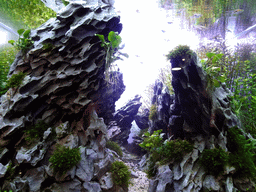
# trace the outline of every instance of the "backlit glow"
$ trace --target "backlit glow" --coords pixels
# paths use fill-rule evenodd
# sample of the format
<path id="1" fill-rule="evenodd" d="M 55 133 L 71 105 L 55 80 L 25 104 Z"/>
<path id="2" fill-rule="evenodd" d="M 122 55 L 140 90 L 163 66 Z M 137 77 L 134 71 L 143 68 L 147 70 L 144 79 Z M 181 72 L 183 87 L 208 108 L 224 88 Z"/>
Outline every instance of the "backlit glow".
<path id="1" fill-rule="evenodd" d="M 0 30 L 0 45 L 8 43 L 7 40 L 7 33 L 3 31 Z"/>

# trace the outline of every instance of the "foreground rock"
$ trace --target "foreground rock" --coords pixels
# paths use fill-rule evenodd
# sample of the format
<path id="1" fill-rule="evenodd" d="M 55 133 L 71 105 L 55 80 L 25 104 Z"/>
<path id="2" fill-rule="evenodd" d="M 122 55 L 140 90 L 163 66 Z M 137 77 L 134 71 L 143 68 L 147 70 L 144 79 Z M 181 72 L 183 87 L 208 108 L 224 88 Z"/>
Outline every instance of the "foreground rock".
<path id="1" fill-rule="evenodd" d="M 174 89 L 175 95 L 170 96 L 161 83 L 157 81 L 154 90 L 154 96 L 152 104 L 156 104 L 156 113 L 155 118 L 151 120 L 150 127 L 151 132 L 158 129 L 163 129 L 166 138 L 173 139 L 187 139 L 193 143 L 194 147 L 192 152 L 184 156 L 181 161 L 175 161 L 165 165 L 158 165 L 156 175 L 150 181 L 149 192 L 190 191 L 244 191 L 246 187 L 250 190 L 253 190 L 253 182 L 246 178 L 237 177 L 234 172 L 238 171 L 233 167 L 226 167 L 223 174 L 218 177 L 210 174 L 199 162 L 202 152 L 206 149 L 220 148 L 226 151 L 230 150 L 227 137 L 227 130 L 233 127 L 240 129 L 240 122 L 231 110 L 228 96 L 230 92 L 223 83 L 220 87 L 211 88 L 207 87 L 206 75 L 197 61 L 196 55 L 193 53 L 191 56 L 185 55 L 171 59 L 173 71 L 172 72 L 173 77 L 172 84 Z M 145 160 L 139 164 L 145 164 Z"/>
<path id="2" fill-rule="evenodd" d="M 97 115 L 113 112 L 113 106 L 124 90 L 121 73 L 115 72 L 119 82 L 114 85 L 108 85 L 104 79 L 105 63 L 105 50 L 100 46 L 101 42 L 94 34 L 102 34 L 106 36 L 111 31 L 120 32 L 122 27 L 119 18 L 114 11 L 112 2 L 98 0 L 96 1 L 76 1 L 72 2 L 58 13 L 57 18 L 53 18 L 31 33 L 31 37 L 34 42 L 34 46 L 25 56 L 20 51 L 11 67 L 10 75 L 23 71 L 26 75 L 21 86 L 17 88 L 9 89 L 7 93 L 1 97 L 0 106 L 0 145 L 2 149 L 0 161 L 1 172 L 0 176 L 1 190 L 24 191 L 95 191 L 93 192 L 112 190 L 113 185 L 108 185 L 103 181 L 109 181 L 109 170 L 114 158 L 112 154 L 108 152 L 105 146 L 108 139 L 106 126 L 103 119 Z M 64 175 L 55 174 L 49 160 L 57 144 L 72 148 L 79 148 L 81 155 L 81 161 Z M 37 127 L 38 135 L 28 139 L 30 128 L 39 124 L 41 121 L 48 124 L 42 132 L 43 127 Z"/>
<path id="3" fill-rule="evenodd" d="M 132 122 L 134 121 L 135 117 L 138 112 L 139 109 L 142 104 L 140 101 L 141 97 L 138 95 L 137 94 L 134 98 L 129 101 L 122 107 L 115 112 L 113 119 L 113 120 L 110 125 L 109 123 L 108 129 L 109 135 L 112 140 L 117 141 L 124 146 L 127 144 L 127 139 L 129 138 L 130 130 L 131 126 L 132 128 Z"/>

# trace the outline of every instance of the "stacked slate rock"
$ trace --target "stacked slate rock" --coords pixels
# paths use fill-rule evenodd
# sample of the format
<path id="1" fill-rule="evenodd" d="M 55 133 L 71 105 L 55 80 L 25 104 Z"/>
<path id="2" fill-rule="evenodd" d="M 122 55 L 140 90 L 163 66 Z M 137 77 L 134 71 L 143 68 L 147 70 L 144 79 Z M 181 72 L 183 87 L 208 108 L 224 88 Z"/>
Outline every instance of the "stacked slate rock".
<path id="1" fill-rule="evenodd" d="M 153 102 L 157 107 L 157 118 L 150 125 L 150 130 L 164 129 L 167 139 L 186 139 L 192 142 L 194 146 L 193 151 L 185 155 L 181 161 L 175 161 L 165 165 L 158 165 L 156 176 L 150 180 L 149 192 L 190 191 L 240 191 L 253 190 L 253 183 L 248 179 L 239 179 L 233 175 L 236 171 L 234 167 L 227 166 L 220 178 L 210 174 L 199 162 L 201 156 L 204 149 L 220 148 L 228 152 L 228 147 L 227 130 L 233 127 L 241 127 L 239 121 L 232 111 L 229 102 L 230 91 L 223 84 L 219 87 L 211 88 L 207 87 L 206 75 L 197 59 L 196 55 L 194 52 L 190 57 L 186 56 L 177 57 L 171 60 L 173 77 L 172 82 L 175 95 L 170 96 L 163 88 L 162 83 L 156 82 L 154 93 L 155 94 Z"/>
<path id="2" fill-rule="evenodd" d="M 103 34 L 106 38 L 110 31 L 120 32 L 122 28 L 119 17 L 115 13 L 112 2 L 97 0 L 90 0 L 86 1 L 73 1 L 59 12 L 56 18 L 51 19 L 31 33 L 31 37 L 34 42 L 33 48 L 25 54 L 19 52 L 11 67 L 9 76 L 22 72 L 27 74 L 19 88 L 11 88 L 0 99 L 0 144 L 1 148 L 0 163 L 1 170 L 0 177 L 0 190 L 25 191 L 103 191 L 112 190 L 114 186 L 109 172 L 111 164 L 114 160 L 113 156 L 105 147 L 107 139 L 107 130 L 103 119 L 99 117 L 97 113 L 104 114 L 114 110 L 107 107 L 102 107 L 103 103 L 108 103 L 108 106 L 113 106 L 124 90 L 121 73 L 116 74 L 118 81 L 116 85 L 108 85 L 104 79 L 105 63 L 105 50 L 100 46 L 101 42 L 94 34 Z M 72 148 L 79 148 L 81 155 L 81 161 L 64 175 L 55 174 L 49 160 L 57 144 Z M 48 128 L 41 137 L 31 139 L 30 144 L 26 139 L 28 135 L 23 132 L 29 127 L 35 125 L 40 121 L 50 124 Z M 108 92 L 106 92 L 106 86 L 108 86 Z M 113 98 L 111 94 L 117 94 Z"/>
<path id="3" fill-rule="evenodd" d="M 141 96 L 137 95 L 133 98 L 134 99 L 129 100 L 126 104 L 115 112 L 113 119 L 110 123 L 108 127 L 108 133 L 111 139 L 115 141 L 117 141 L 124 146 L 128 143 L 127 141 L 129 137 L 131 126 L 132 128 L 132 123 L 134 120 L 142 103 L 140 102 Z"/>

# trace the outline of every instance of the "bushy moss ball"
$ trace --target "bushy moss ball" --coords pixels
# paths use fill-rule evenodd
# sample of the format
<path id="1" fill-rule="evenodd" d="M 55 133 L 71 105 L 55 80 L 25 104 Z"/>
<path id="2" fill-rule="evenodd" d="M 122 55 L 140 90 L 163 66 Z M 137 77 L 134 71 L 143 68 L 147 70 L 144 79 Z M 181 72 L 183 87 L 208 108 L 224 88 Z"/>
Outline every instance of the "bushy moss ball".
<path id="1" fill-rule="evenodd" d="M 116 162 L 112 163 L 111 170 L 113 181 L 116 185 L 123 186 L 127 187 L 129 185 L 129 181 L 131 177 L 131 172 L 129 170 L 128 166 L 123 163 L 125 162 L 119 161 L 114 161 Z"/>
<path id="2" fill-rule="evenodd" d="M 71 148 L 67 147 L 58 145 L 57 144 L 56 149 L 53 154 L 49 160 L 49 162 L 51 162 L 55 173 L 59 173 L 61 175 L 65 174 L 65 173 L 73 167 L 78 164 L 78 163 L 81 159 L 81 155 L 79 149 L 80 148 L 69 149 Z"/>
<path id="3" fill-rule="evenodd" d="M 116 152 L 118 155 L 122 157 L 123 155 L 123 153 L 121 147 L 115 142 L 109 140 L 108 142 L 107 140 L 106 147 Z"/>

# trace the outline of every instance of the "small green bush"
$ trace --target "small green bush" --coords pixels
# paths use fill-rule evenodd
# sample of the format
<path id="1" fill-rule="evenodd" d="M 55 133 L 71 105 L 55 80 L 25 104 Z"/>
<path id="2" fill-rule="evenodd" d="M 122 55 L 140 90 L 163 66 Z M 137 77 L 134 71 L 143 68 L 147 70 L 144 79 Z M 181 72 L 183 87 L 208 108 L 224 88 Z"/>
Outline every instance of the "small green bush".
<path id="1" fill-rule="evenodd" d="M 65 0 L 62 0 L 62 2 L 66 7 L 69 3 L 69 2 Z"/>
<path id="2" fill-rule="evenodd" d="M 24 29 L 20 29 L 17 31 L 19 35 L 19 37 L 17 41 L 11 40 L 8 41 L 8 43 L 9 43 L 16 47 L 17 49 L 22 51 L 24 55 L 29 49 L 33 48 L 32 47 L 34 42 L 31 40 L 30 35 L 31 30 L 30 29 L 26 30 Z"/>
<path id="3" fill-rule="evenodd" d="M 115 142 L 109 140 L 108 142 L 107 140 L 106 147 L 116 152 L 118 155 L 122 157 L 123 155 L 123 153 L 121 147 Z"/>
<path id="4" fill-rule="evenodd" d="M 131 178 L 131 172 L 129 170 L 128 166 L 123 163 L 125 162 L 119 161 L 114 161 L 116 162 L 112 163 L 111 170 L 110 170 L 112 174 L 113 181 L 116 185 L 128 187 L 130 178 Z"/>
<path id="5" fill-rule="evenodd" d="M 44 133 L 44 132 L 51 126 L 43 121 L 40 121 L 34 125 L 31 125 L 25 128 L 27 129 L 24 131 L 26 134 L 25 140 L 27 141 L 31 141 L 35 139 L 37 139 L 43 137 Z"/>
<path id="6" fill-rule="evenodd" d="M 209 173 L 214 175 L 217 176 L 225 171 L 224 170 L 224 169 L 227 164 L 229 160 L 229 153 L 220 148 L 215 148 L 211 149 L 205 149 L 202 154 L 200 158 L 200 164 L 204 166 Z"/>
<path id="7" fill-rule="evenodd" d="M 191 50 L 189 46 L 185 45 L 180 45 L 174 48 L 174 49 L 170 51 L 168 55 L 166 55 L 167 59 L 170 60 L 184 57 L 185 56 L 191 56 L 193 55 L 193 51 Z"/>
<path id="8" fill-rule="evenodd" d="M 149 117 L 150 120 L 154 120 L 157 119 L 157 107 L 154 103 L 153 105 L 151 105 Z"/>
<path id="9" fill-rule="evenodd" d="M 161 164 L 165 164 L 172 161 L 178 161 L 182 159 L 184 155 L 190 152 L 192 152 L 193 148 L 192 144 L 185 140 L 180 140 L 180 139 L 168 141 L 163 141 L 162 133 L 161 135 L 162 130 L 156 130 L 151 136 L 148 132 L 144 134 L 145 136 L 144 140 L 139 146 L 148 151 L 150 155 L 150 161 L 148 170 L 146 171 L 149 178 L 154 177 L 156 172 L 156 168 L 155 164 L 158 162 Z"/>
<path id="10" fill-rule="evenodd" d="M 247 176 L 255 180 L 256 182 L 256 167 L 255 165 L 256 159 L 255 157 L 256 143 L 255 139 L 246 139 L 242 133 L 241 130 L 236 127 L 234 127 L 228 130 L 228 148 L 230 152 L 231 150 L 230 159 L 230 163 L 235 167 L 237 171 L 237 175 L 242 175 Z"/>
<path id="11" fill-rule="evenodd" d="M 6 87 L 7 89 L 11 88 L 15 88 L 19 87 L 22 83 L 23 79 L 25 78 L 26 74 L 22 72 L 17 73 L 19 74 L 14 74 L 10 77 L 11 78 L 7 80 Z"/>
<path id="12" fill-rule="evenodd" d="M 56 149 L 51 157 L 50 156 L 49 162 L 51 162 L 54 170 L 54 173 L 58 173 L 61 175 L 65 174 L 65 173 L 73 167 L 78 164 L 78 163 L 81 159 L 81 155 L 79 149 L 80 148 L 69 149 L 71 148 L 67 147 L 58 145 L 57 144 Z"/>
<path id="13" fill-rule="evenodd" d="M 5 46 L 0 49 L 0 95 L 3 95 L 8 89 L 6 87 L 7 80 L 7 76 L 9 71 L 10 66 L 13 62 L 18 51 L 13 47 L 9 47 Z"/>

